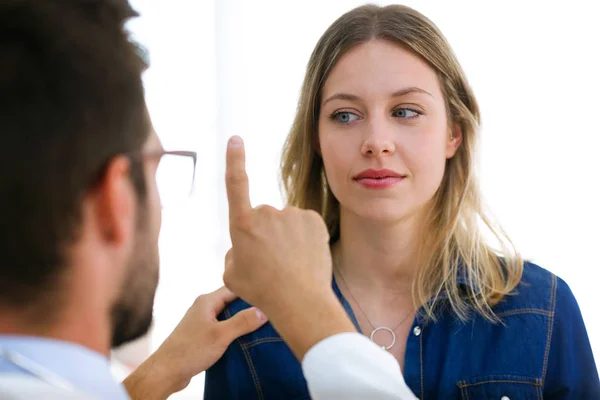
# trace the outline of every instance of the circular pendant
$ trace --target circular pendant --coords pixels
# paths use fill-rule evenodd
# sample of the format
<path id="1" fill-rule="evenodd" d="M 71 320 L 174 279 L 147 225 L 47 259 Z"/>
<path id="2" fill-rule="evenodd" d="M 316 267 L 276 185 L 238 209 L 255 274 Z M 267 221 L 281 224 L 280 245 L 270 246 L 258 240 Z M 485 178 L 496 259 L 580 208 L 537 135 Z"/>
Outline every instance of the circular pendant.
<path id="1" fill-rule="evenodd" d="M 388 346 L 383 346 L 379 345 L 382 349 L 387 350 L 391 349 L 395 344 L 396 340 L 396 338 L 395 334 L 391 328 L 385 327 L 381 326 L 383 327 L 376 327 L 372 332 L 370 336 L 370 340 L 374 343 L 377 344 L 374 340 L 374 335 L 379 331 L 386 331 L 390 333 L 392 337 L 392 341 L 390 345 Z"/>

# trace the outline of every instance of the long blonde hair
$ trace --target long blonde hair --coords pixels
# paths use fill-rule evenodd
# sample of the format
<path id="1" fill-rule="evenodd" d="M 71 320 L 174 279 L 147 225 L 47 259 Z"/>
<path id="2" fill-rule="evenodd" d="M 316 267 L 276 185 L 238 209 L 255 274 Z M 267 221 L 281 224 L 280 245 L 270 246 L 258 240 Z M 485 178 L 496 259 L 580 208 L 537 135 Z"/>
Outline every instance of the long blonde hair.
<path id="1" fill-rule="evenodd" d="M 422 308 L 428 318 L 436 320 L 440 294 L 444 294 L 453 310 L 461 320 L 467 320 L 474 310 L 491 321 L 498 321 L 491 308 L 513 291 L 522 277 L 523 261 L 502 229 L 492 223 L 484 208 L 475 173 L 475 159 L 480 119 L 478 104 L 462 70 L 449 44 L 435 25 L 423 15 L 408 7 L 397 5 L 384 7 L 366 5 L 350 11 L 335 21 L 321 37 L 310 58 L 301 92 L 297 113 L 283 150 L 281 169 L 282 184 L 289 205 L 320 212 L 325 221 L 334 242 L 339 236 L 340 216 L 339 203 L 328 186 L 322 160 L 315 150 L 315 144 L 318 140 L 318 124 L 322 88 L 334 66 L 347 51 L 360 44 L 374 39 L 392 41 L 410 50 L 427 62 L 437 74 L 445 100 L 449 123 L 460 125 L 463 139 L 454 157 L 448 159 L 442 183 L 433 197 L 431 210 L 425 223 L 426 234 L 420 246 L 420 267 L 413 284 L 413 298 L 415 305 Z M 482 227 L 486 228 L 500 246 L 494 248 L 484 239 Z"/>

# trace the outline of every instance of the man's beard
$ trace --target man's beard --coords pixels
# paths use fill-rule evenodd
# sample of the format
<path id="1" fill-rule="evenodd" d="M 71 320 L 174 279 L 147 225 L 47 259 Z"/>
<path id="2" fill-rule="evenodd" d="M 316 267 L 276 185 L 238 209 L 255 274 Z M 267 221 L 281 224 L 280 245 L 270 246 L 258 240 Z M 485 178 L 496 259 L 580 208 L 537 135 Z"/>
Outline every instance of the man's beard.
<path id="1" fill-rule="evenodd" d="M 136 241 L 119 300 L 112 309 L 112 347 L 114 348 L 136 339 L 147 333 L 151 326 L 153 318 L 153 304 L 158 282 L 159 268 L 159 258 L 157 244 L 153 243 L 146 227 L 148 219 L 138 224 Z M 148 216 L 143 214 L 142 218 Z"/>

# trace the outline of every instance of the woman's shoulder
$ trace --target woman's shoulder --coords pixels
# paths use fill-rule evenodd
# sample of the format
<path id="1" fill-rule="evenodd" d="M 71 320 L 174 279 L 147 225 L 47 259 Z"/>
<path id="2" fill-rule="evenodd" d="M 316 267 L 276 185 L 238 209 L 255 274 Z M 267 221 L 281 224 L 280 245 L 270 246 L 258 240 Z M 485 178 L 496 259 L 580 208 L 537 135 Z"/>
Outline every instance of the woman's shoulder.
<path id="1" fill-rule="evenodd" d="M 252 307 L 253 306 L 240 298 L 236 298 L 236 299 L 227 305 L 224 309 L 219 317 L 219 320 L 225 320 L 230 318 L 234 315 L 244 310 Z"/>
<path id="2" fill-rule="evenodd" d="M 302 373 L 301 365 L 289 348 L 269 322 L 257 330 L 235 340 L 227 349 L 221 359 L 207 371 L 205 382 L 205 399 L 278 399 L 282 398 L 299 399 L 310 399 L 308 389 Z M 237 299 L 228 305 L 220 315 L 218 320 L 225 320 L 252 306 L 241 299 Z"/>
<path id="3" fill-rule="evenodd" d="M 532 313 L 536 314 L 549 315 L 554 313 L 556 307 L 556 303 L 558 298 L 562 301 L 574 301 L 574 297 L 565 281 L 546 269 L 530 261 L 525 261 L 521 279 L 514 291 L 495 307 L 496 314 L 507 315 L 511 314 Z"/>
<path id="4" fill-rule="evenodd" d="M 283 340 L 270 323 L 267 323 L 257 330 L 241 337 L 238 340 L 242 347 L 250 347 L 267 342 L 278 342 Z M 238 298 L 226 306 L 222 313 L 219 315 L 218 319 L 222 321 L 230 318 L 240 312 L 253 306 L 252 305 L 243 300 Z"/>

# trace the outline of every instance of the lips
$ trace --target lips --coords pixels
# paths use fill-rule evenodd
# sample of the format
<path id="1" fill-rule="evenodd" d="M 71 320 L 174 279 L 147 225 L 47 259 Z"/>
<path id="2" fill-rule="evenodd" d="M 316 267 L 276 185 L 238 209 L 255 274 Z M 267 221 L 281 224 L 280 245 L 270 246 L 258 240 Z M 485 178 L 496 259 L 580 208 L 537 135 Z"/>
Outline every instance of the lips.
<path id="1" fill-rule="evenodd" d="M 363 171 L 354 177 L 355 180 L 368 179 L 375 179 L 396 178 L 404 178 L 405 176 L 394 171 L 386 169 L 369 169 L 364 171 Z"/>
<path id="2" fill-rule="evenodd" d="M 370 169 L 362 172 L 355 176 L 353 179 L 367 189 L 384 189 L 392 187 L 403 180 L 406 176 L 391 170 L 385 169 Z"/>

